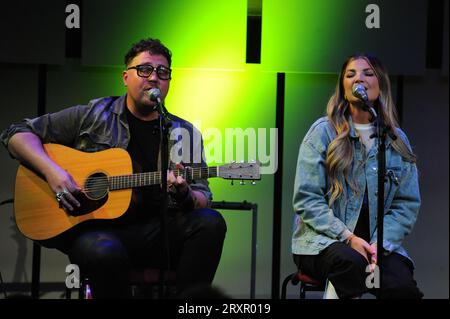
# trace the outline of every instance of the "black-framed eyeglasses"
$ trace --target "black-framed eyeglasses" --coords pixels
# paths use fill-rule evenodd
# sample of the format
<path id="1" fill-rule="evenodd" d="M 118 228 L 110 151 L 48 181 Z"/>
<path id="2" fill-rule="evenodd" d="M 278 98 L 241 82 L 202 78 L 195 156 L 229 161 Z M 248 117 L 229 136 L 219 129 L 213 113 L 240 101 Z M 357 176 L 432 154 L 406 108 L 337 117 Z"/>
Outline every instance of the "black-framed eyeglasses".
<path id="1" fill-rule="evenodd" d="M 139 65 L 127 68 L 127 70 L 132 69 L 136 69 L 137 71 L 137 75 L 141 77 L 147 78 L 148 77 L 152 74 L 155 69 L 156 73 L 159 79 L 163 80 L 167 80 L 171 79 L 171 69 L 161 65 L 156 67 L 153 66 L 148 64 L 143 64 L 145 65 Z"/>

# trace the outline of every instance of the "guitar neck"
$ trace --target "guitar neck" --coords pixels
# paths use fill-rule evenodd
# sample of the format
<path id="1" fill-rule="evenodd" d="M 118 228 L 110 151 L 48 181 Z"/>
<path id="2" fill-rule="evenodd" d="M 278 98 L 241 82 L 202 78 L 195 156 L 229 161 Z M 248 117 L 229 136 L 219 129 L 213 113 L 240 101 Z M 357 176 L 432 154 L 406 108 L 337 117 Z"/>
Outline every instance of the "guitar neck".
<path id="1" fill-rule="evenodd" d="M 126 175 L 113 176 L 108 178 L 109 182 L 109 190 L 115 190 L 126 189 L 131 188 L 148 186 L 161 184 L 161 172 L 157 171 L 158 172 L 149 172 Z M 174 176 L 183 176 L 186 180 L 205 179 L 218 176 L 219 167 L 203 167 L 199 168 L 191 168 L 183 170 L 173 170 Z"/>

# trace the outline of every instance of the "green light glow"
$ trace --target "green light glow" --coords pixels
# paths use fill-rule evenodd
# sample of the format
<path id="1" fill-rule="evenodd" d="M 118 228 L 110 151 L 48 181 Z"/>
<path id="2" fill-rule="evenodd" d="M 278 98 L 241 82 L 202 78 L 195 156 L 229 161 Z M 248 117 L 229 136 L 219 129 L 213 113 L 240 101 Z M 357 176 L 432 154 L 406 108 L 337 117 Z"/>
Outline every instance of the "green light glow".
<path id="1" fill-rule="evenodd" d="M 159 38 L 173 53 L 173 67 L 228 69 L 241 69 L 245 67 L 246 1 L 236 0 L 219 1 L 199 0 L 186 1 L 170 0 L 161 1 L 133 0 L 122 2 L 115 2 L 114 6 L 110 6 L 110 1 L 103 0 L 85 1 L 86 25 L 83 29 L 83 65 L 123 65 L 123 57 L 132 44 L 143 38 Z M 105 28 L 98 28 L 98 21 L 110 21 Z"/>
<path id="2" fill-rule="evenodd" d="M 347 44 L 351 41 L 356 41 L 359 30 L 354 30 L 356 26 L 364 26 L 365 11 L 364 1 L 344 0 L 337 1 L 332 0 L 299 1 L 283 0 L 263 0 L 261 64 L 265 70 L 280 72 L 299 72 L 324 73 L 337 72 L 345 57 L 351 53 L 353 48 Z"/>
<path id="3" fill-rule="evenodd" d="M 274 127 L 275 109 L 276 75 L 268 73 L 262 73 L 250 65 L 246 71 L 227 71 L 174 69 L 170 92 L 166 100 L 166 105 L 169 111 L 196 124 L 203 133 L 208 128 L 214 128 L 219 130 L 224 138 L 227 128 L 253 129 Z M 237 161 L 244 160 L 251 160 L 251 158 L 232 158 Z M 226 161 L 212 161 L 209 163 L 220 164 Z M 209 143 L 205 139 L 205 144 Z M 221 145 L 225 145 L 225 140 Z"/>
<path id="4" fill-rule="evenodd" d="M 224 136 L 225 128 L 269 128 L 275 126 L 276 74 L 260 72 L 258 66 L 248 66 L 244 71 L 195 70 L 179 69 L 174 70 L 169 94 L 166 99 L 166 105 L 169 111 L 181 117 L 194 123 L 201 123 L 200 131 L 204 132 L 206 128 L 217 128 Z M 251 212 L 221 210 L 228 228 L 221 261 L 214 282 L 228 294 L 248 298 L 248 293 L 250 278 Z M 213 200 L 220 201 L 224 200 L 239 202 L 246 201 L 258 204 L 259 210 L 258 229 L 259 233 L 258 244 L 265 248 L 258 251 L 258 275 L 269 278 L 270 274 L 271 244 L 272 238 L 270 234 L 272 227 L 272 212 L 273 175 L 264 175 L 256 185 L 251 185 L 248 181 L 244 187 L 235 182 L 234 186 L 230 186 L 230 181 L 216 178 L 208 180 L 214 196 Z M 264 288 L 269 289 L 270 282 L 264 282 L 258 285 L 258 289 Z M 207 158 L 210 165 L 222 164 L 212 162 Z"/>

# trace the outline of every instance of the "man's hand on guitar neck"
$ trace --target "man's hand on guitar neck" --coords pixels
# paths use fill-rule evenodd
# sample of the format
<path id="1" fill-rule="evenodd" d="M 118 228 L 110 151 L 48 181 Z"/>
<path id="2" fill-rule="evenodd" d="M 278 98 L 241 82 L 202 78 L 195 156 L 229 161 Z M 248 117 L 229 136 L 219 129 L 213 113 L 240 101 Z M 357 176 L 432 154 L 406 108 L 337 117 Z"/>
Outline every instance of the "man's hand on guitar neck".
<path id="1" fill-rule="evenodd" d="M 173 197 L 176 201 L 187 209 L 194 209 L 205 208 L 207 205 L 207 200 L 203 193 L 196 191 L 192 190 L 184 177 L 179 175 L 177 177 L 172 171 L 168 171 L 167 180 L 169 194 Z M 180 163 L 176 163 L 176 169 L 183 170 L 184 166 Z"/>
<path id="2" fill-rule="evenodd" d="M 167 185 L 169 193 L 173 194 L 174 197 L 185 197 L 188 191 L 189 192 L 190 191 L 190 187 L 186 180 L 185 180 L 183 176 L 180 175 L 176 176 L 175 175 L 173 171 L 169 170 L 167 176 Z M 184 166 L 180 163 L 176 163 L 176 169 L 183 170 L 184 170 Z"/>

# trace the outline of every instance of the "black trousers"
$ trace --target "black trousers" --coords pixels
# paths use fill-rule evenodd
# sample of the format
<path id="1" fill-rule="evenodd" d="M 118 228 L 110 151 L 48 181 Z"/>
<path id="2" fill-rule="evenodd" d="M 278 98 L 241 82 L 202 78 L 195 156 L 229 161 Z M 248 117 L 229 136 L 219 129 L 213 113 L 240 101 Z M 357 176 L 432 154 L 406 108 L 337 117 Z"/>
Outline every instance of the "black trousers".
<path id="1" fill-rule="evenodd" d="M 364 257 L 351 247 L 341 242 L 337 242 L 332 244 L 317 255 L 294 255 L 294 261 L 302 272 L 314 278 L 321 280 L 329 279 L 333 285 L 339 298 L 350 298 L 357 297 L 367 292 L 378 295 L 379 289 L 368 288 L 366 282 L 373 283 L 366 269 L 368 263 Z M 423 293 L 418 288 L 413 276 L 413 266 L 411 261 L 407 258 L 395 252 L 388 255 L 383 256 L 383 265 L 381 271 L 383 286 L 382 284 L 381 298 L 388 298 L 417 299 L 423 297 Z"/>
<path id="2" fill-rule="evenodd" d="M 89 278 L 92 286 L 92 294 L 94 298 L 125 298 L 130 297 L 131 291 L 129 285 L 129 270 L 133 267 L 145 266 L 158 268 L 162 266 L 171 268 L 177 272 L 177 289 L 179 294 L 189 288 L 212 283 L 217 268 L 219 263 L 226 231 L 226 225 L 222 216 L 217 211 L 206 208 L 184 213 L 180 212 L 168 214 L 168 234 L 169 258 L 163 253 L 160 218 L 155 218 L 143 221 L 116 225 L 110 221 L 96 221 L 92 223 L 87 223 L 75 231 L 64 235 L 62 239 L 48 243 L 44 243 L 44 246 L 56 248 L 67 254 L 71 262 L 78 265 L 84 278 Z"/>

